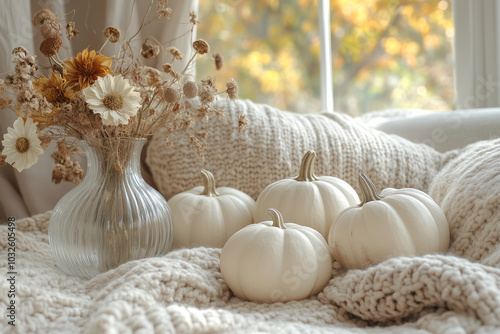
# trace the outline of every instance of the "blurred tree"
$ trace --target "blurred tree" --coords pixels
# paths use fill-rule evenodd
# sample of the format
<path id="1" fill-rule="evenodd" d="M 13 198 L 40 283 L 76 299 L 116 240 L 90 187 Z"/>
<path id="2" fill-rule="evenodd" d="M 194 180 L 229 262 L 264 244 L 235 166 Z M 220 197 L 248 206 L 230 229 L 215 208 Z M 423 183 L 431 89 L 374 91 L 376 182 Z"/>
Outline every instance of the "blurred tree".
<path id="1" fill-rule="evenodd" d="M 453 67 L 451 47 L 453 32 L 451 6 L 449 0 L 330 0 L 335 110 L 355 115 L 369 111 L 390 108 L 415 108 L 435 110 L 453 109 Z M 213 1 L 200 1 L 199 19 L 202 23 L 199 27 L 198 36 L 208 41 L 214 50 L 223 53 L 225 64 L 218 75 L 219 84 L 233 76 L 239 82 L 241 97 L 273 105 L 280 108 L 304 113 L 320 111 L 319 51 L 317 0 L 266 0 L 254 1 L 232 0 Z M 197 66 L 199 76 L 205 76 L 212 63 L 204 61 Z"/>

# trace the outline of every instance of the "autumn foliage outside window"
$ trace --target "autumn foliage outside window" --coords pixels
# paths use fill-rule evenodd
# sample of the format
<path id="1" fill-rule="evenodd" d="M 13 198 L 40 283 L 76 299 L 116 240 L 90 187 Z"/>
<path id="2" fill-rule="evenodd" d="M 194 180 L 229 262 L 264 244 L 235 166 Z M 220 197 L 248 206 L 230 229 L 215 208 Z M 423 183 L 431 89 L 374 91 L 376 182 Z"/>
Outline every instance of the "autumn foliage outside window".
<path id="1" fill-rule="evenodd" d="M 371 111 L 392 108 L 413 108 L 435 110 L 453 110 L 454 91 L 453 76 L 453 61 L 451 45 L 454 33 L 450 0 L 330 0 L 335 110 L 355 115 Z M 220 83 L 232 76 L 240 83 L 240 97 L 275 106 L 283 109 L 305 113 L 319 111 L 321 107 L 320 95 L 319 60 L 320 47 L 318 32 L 317 0 L 263 0 L 257 1 L 220 0 L 216 1 L 200 1 L 200 17 L 204 28 L 198 32 L 198 36 L 205 39 L 218 50 L 224 50 L 224 65 L 217 74 Z M 200 62 L 197 68 L 199 75 L 204 76 L 214 65 L 210 62 Z"/>

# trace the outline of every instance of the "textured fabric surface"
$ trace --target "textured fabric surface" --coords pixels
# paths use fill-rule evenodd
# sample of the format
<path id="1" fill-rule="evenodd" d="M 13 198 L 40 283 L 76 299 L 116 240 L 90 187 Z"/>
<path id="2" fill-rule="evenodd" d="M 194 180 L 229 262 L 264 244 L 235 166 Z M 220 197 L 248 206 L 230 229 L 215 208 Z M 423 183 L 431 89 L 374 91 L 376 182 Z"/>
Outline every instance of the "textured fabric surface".
<path id="1" fill-rule="evenodd" d="M 282 111 L 267 105 L 258 104 L 245 100 L 243 101 L 221 101 L 220 104 L 227 110 L 227 119 L 211 121 L 203 126 L 210 129 L 204 163 L 200 160 L 182 135 L 172 136 L 173 147 L 167 148 L 162 137 L 154 138 L 148 147 L 147 162 L 159 191 L 168 199 L 179 192 L 187 190 L 201 184 L 200 170 L 204 168 L 209 170 L 214 174 L 218 186 L 227 186 L 236 188 L 248 194 L 255 199 L 267 185 L 283 178 L 297 176 L 303 155 L 311 148 L 318 153 L 315 163 L 316 175 L 326 175 L 338 177 L 346 181 L 359 192 L 357 181 L 359 173 L 364 170 L 379 189 L 390 187 L 400 188 L 411 187 L 426 191 L 434 177 L 446 161 L 455 156 L 455 151 L 442 154 L 423 144 L 417 144 L 370 128 L 361 122 L 343 114 L 303 115 Z M 249 126 L 245 133 L 238 133 L 237 128 L 239 114 L 246 114 L 249 120 Z"/>
<path id="2" fill-rule="evenodd" d="M 322 123 L 334 121 L 330 126 L 340 133 L 357 133 L 361 136 L 372 136 L 370 143 L 378 143 L 389 152 L 395 152 L 392 165 L 383 159 L 375 162 L 388 165 L 389 171 L 378 178 L 378 185 L 416 182 L 423 189 L 430 187 L 429 192 L 443 209 L 450 223 L 451 241 L 449 253 L 412 257 L 393 258 L 363 270 L 344 270 L 335 261 L 332 265 L 332 279 L 318 295 L 304 300 L 285 303 L 257 304 L 233 297 L 220 272 L 220 248 L 201 248 L 175 250 L 162 257 L 132 261 L 87 281 L 68 276 L 57 265 L 50 250 L 47 233 L 50 212 L 16 221 L 16 328 L 10 327 L 5 316 L 0 322 L 0 333 L 216 333 L 497 333 L 500 328 L 500 206 L 498 202 L 500 187 L 498 163 L 500 156 L 500 140 L 482 142 L 452 154 L 458 156 L 444 164 L 452 155 L 443 155 L 389 136 L 380 138 L 371 132 L 363 134 L 362 127 L 349 118 L 341 116 L 323 117 Z M 0 274 L 5 278 L 7 274 L 7 226 L 1 225 L 0 233 Z M 342 143 L 343 153 L 350 147 L 355 152 L 365 144 Z M 6 310 L 10 299 L 5 292 L 0 297 L 0 308 Z M 8 291 L 11 285 L 6 279 L 0 279 L 0 291 Z M 336 167 L 342 172 L 348 163 L 344 156 Z M 432 174 L 427 176 L 411 166 L 418 166 Z M 258 140 L 247 134 L 243 141 Z M 408 176 L 400 179 L 405 170 Z"/>
<path id="3" fill-rule="evenodd" d="M 435 179 L 430 190 L 430 194 L 442 208 L 446 215 L 450 226 L 450 235 L 452 243 L 450 252 L 468 259 L 490 265 L 499 266 L 500 262 L 500 139 L 480 142 L 467 146 L 459 156 L 451 161 L 443 168 Z"/>
<path id="4" fill-rule="evenodd" d="M 68 276 L 60 270 L 51 253 L 47 237 L 49 213 L 17 221 L 16 252 L 17 257 L 16 298 L 16 328 L 10 327 L 4 317 L 0 322 L 0 333 L 100 333 L 388 333 L 495 333 L 500 327 L 500 269 L 452 255 L 432 255 L 410 258 L 394 258 L 367 269 L 346 271 L 340 268 L 337 262 L 333 262 L 331 282 L 318 295 L 304 300 L 285 303 L 257 304 L 233 297 L 220 272 L 219 265 L 220 249 L 200 248 L 173 251 L 165 256 L 130 262 L 87 281 Z M 7 228 L 4 224 L 0 229 L 0 257 L 7 259 Z M 0 295 L 0 308 L 5 310 L 9 301 L 5 292 Z M 8 281 L 1 279 L 0 288 L 4 292 L 9 289 Z M 6 276 L 6 261 L 0 261 L 2 276 Z M 499 262 L 490 265 L 500 266 Z"/>

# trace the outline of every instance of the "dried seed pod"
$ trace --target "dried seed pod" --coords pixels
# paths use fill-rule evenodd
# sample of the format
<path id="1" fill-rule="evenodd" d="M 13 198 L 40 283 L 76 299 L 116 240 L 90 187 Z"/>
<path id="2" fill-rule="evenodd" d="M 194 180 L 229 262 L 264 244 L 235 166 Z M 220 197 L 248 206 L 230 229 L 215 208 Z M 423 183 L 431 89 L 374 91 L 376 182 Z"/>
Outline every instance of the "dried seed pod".
<path id="1" fill-rule="evenodd" d="M 188 98 L 193 98 L 197 96 L 198 94 L 198 86 L 196 82 L 194 81 L 189 81 L 185 83 L 183 87 L 183 91 L 184 95 Z"/>
<path id="2" fill-rule="evenodd" d="M 41 25 L 40 30 L 41 33 L 43 37 L 43 39 L 56 38 L 60 38 L 62 35 L 62 28 L 61 24 L 57 21 L 55 20 L 45 20 L 43 24 Z"/>
<path id="3" fill-rule="evenodd" d="M 55 21 L 56 19 L 55 15 L 48 9 L 40 9 L 33 17 L 33 25 L 37 27 L 43 24 L 46 20 L 50 20 Z"/>
<path id="4" fill-rule="evenodd" d="M 155 43 L 149 38 L 148 37 L 142 45 L 141 50 L 141 55 L 145 58 L 147 59 L 151 59 L 155 57 L 159 54 L 160 50 L 160 46 Z"/>
<path id="5" fill-rule="evenodd" d="M 193 44 L 193 48 L 200 54 L 205 54 L 209 52 L 210 50 L 209 44 L 204 40 L 201 39 L 196 41 Z"/>
<path id="6" fill-rule="evenodd" d="M 238 99 L 238 95 L 239 91 L 237 83 L 232 77 L 226 84 L 226 92 L 229 98 L 233 100 Z"/>
<path id="7" fill-rule="evenodd" d="M 215 64 L 217 70 L 220 70 L 222 68 L 224 59 L 222 55 L 219 53 L 217 53 L 213 55 L 213 57 Z"/>
<path id="8" fill-rule="evenodd" d="M 115 27 L 111 26 L 109 27 L 107 27 L 104 31 L 104 35 L 107 39 L 108 37 L 111 43 L 115 43 L 119 40 L 121 33 L 119 29 Z"/>
<path id="9" fill-rule="evenodd" d="M 63 44 L 62 38 L 58 37 L 56 38 L 50 38 L 46 39 L 41 43 L 40 47 L 40 51 L 47 57 L 51 57 L 57 54 L 61 48 Z"/>
<path id="10" fill-rule="evenodd" d="M 177 101 L 178 99 L 179 101 L 180 96 L 179 92 L 175 89 L 171 87 L 169 87 L 165 89 L 163 93 L 164 100 L 169 103 L 172 103 Z"/>

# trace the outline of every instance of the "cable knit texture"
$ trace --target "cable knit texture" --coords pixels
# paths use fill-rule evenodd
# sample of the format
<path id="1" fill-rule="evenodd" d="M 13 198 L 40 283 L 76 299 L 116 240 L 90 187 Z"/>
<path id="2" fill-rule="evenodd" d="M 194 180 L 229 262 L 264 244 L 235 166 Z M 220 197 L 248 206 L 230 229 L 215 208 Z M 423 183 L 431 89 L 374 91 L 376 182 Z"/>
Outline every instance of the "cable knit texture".
<path id="1" fill-rule="evenodd" d="M 174 250 L 165 256 L 129 262 L 87 281 L 68 276 L 59 269 L 51 253 L 47 237 L 49 213 L 17 221 L 16 248 L 17 259 L 16 294 L 16 329 L 9 326 L 5 317 L 0 323 L 1 333 L 104 333 L 336 333 L 453 333 L 492 332 L 500 327 L 500 269 L 452 255 L 432 255 L 410 258 L 404 257 L 391 259 L 364 270 L 345 271 L 334 261 L 332 269 L 332 278 L 324 290 L 316 296 L 304 300 L 285 303 L 263 304 L 248 302 L 232 296 L 222 277 L 219 266 L 220 249 L 208 248 Z M 4 224 L 0 229 L 0 256 L 7 259 L 7 228 Z M 6 292 L 0 296 L 0 307 L 5 310 L 9 301 Z M 10 283 L 3 278 L 0 282 L 1 291 L 7 292 Z M 7 270 L 5 260 L 0 264 L 5 278 Z"/>
<path id="2" fill-rule="evenodd" d="M 435 179 L 429 193 L 442 208 L 446 215 L 450 225 L 451 243 L 450 252 L 468 259 L 472 261 L 476 261 L 493 266 L 500 267 L 500 139 L 476 143 L 466 147 L 462 153 L 443 168 Z"/>
<path id="3" fill-rule="evenodd" d="M 227 110 L 227 120 L 213 120 L 202 127 L 210 130 L 204 164 L 182 135 L 172 136 L 173 147 L 167 148 L 162 137 L 156 137 L 148 147 L 147 162 L 159 191 L 168 199 L 178 193 L 202 184 L 200 173 L 201 168 L 209 169 L 214 175 L 218 186 L 227 186 L 236 188 L 248 194 L 255 199 L 267 185 L 283 178 L 297 176 L 303 155 L 310 149 L 315 150 L 318 155 L 314 164 L 316 175 L 329 175 L 343 179 L 359 192 L 358 175 L 364 170 L 379 189 L 390 187 L 400 188 L 411 187 L 427 191 L 431 181 L 446 161 L 455 156 L 456 152 L 442 154 L 423 144 L 418 144 L 369 128 L 362 123 L 344 114 L 303 115 L 282 111 L 267 105 L 245 101 L 223 101 L 219 103 Z M 239 114 L 246 114 L 249 120 L 249 128 L 243 133 L 238 133 L 237 128 Z"/>
<path id="4" fill-rule="evenodd" d="M 419 179 L 420 172 L 404 180 L 418 183 L 424 188 L 430 183 L 430 193 L 442 207 L 450 223 L 452 239 L 449 253 L 412 257 L 393 258 L 363 270 L 346 270 L 333 261 L 331 280 L 319 295 L 303 300 L 285 303 L 259 304 L 242 300 L 232 295 L 220 272 L 220 249 L 210 248 L 179 249 L 160 257 L 129 262 L 87 281 L 68 276 L 56 264 L 49 247 L 47 234 L 50 212 L 16 221 L 16 328 L 9 326 L 5 314 L 0 324 L 0 333 L 257 333 L 496 333 L 500 327 L 500 202 L 500 180 L 498 165 L 500 158 L 500 139 L 475 144 L 462 150 L 456 158 L 448 162 L 434 178 L 426 175 L 426 182 Z M 11 288 L 7 278 L 8 229 L 6 225 L 0 225 L 0 266 L 4 279 L 0 280 L 0 308 L 6 310 L 10 299 L 6 292 Z M 343 133 L 345 127 L 361 132 L 362 127 L 349 118 L 340 117 L 324 118 L 324 124 L 335 118 L 335 131 Z M 406 166 L 421 165 L 425 149 L 415 145 L 414 160 L 406 157 Z M 376 138 L 375 132 L 368 132 L 374 143 L 393 148 L 398 142 L 396 137 L 383 137 L 384 141 Z M 386 175 L 391 181 L 379 179 L 380 184 L 395 182 L 400 167 L 393 167 Z M 402 140 L 404 148 L 394 152 L 410 154 L 410 145 Z M 427 151 L 442 161 L 446 157 Z M 395 165 L 404 160 L 394 158 Z M 252 141 L 248 133 L 244 139 Z M 436 173 L 439 164 L 434 162 Z M 348 164 L 344 159 L 340 166 Z"/>

